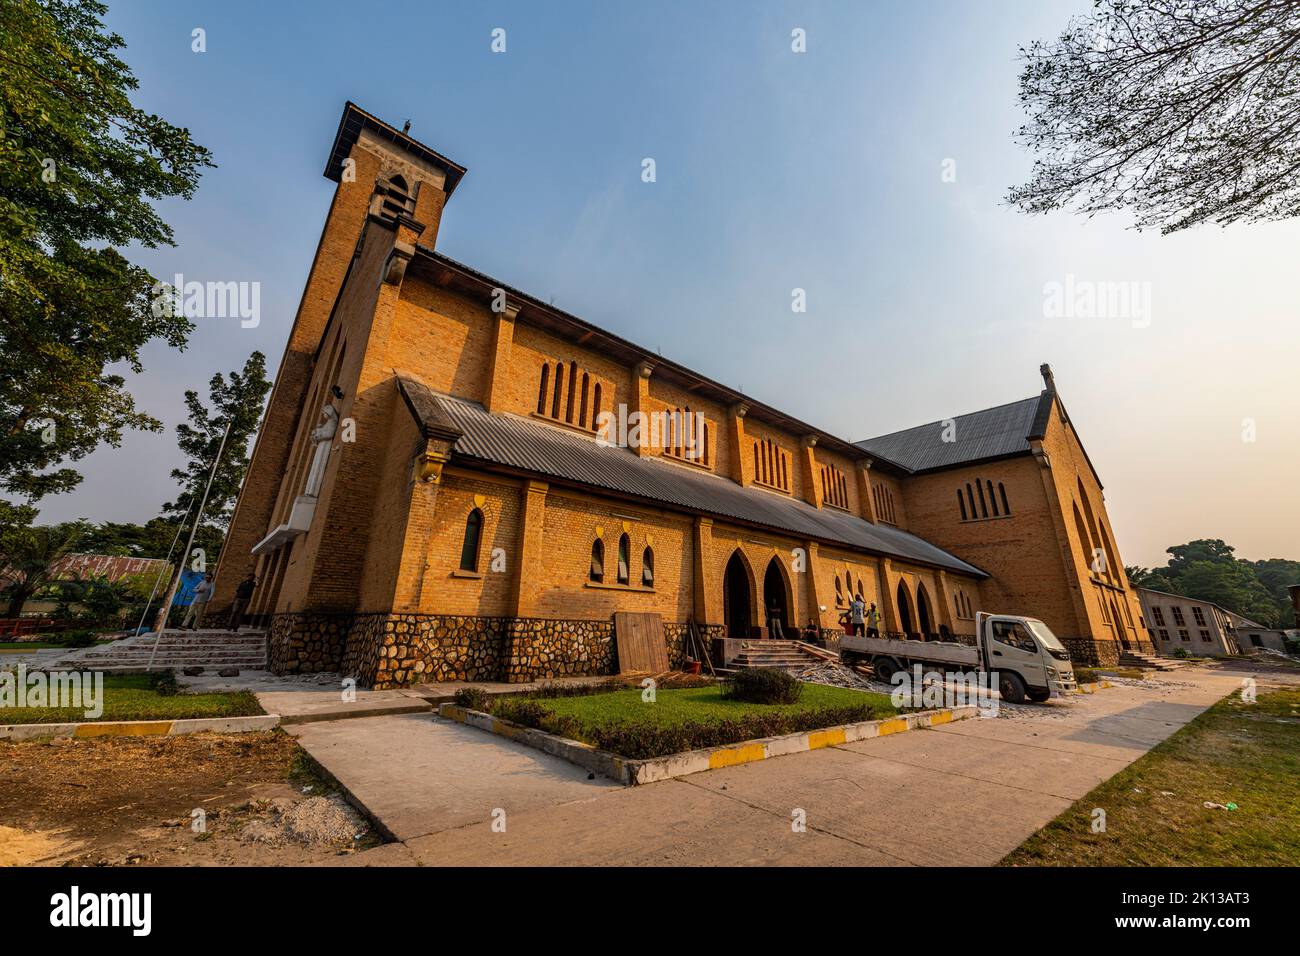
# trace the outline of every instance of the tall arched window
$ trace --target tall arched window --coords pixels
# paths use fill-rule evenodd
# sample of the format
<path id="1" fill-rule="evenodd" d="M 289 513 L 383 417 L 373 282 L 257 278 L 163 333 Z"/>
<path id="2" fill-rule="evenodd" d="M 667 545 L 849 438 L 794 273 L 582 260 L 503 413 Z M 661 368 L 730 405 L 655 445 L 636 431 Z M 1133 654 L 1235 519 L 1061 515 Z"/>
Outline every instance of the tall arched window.
<path id="1" fill-rule="evenodd" d="M 1006 491 L 1003 483 L 999 482 L 997 486 L 1002 505 L 1002 510 L 1004 515 L 1010 515 L 1011 513 L 1008 502 Z"/>
<path id="2" fill-rule="evenodd" d="M 642 585 L 646 587 L 653 587 L 654 583 L 654 556 L 651 547 L 646 547 L 643 552 L 642 579 Z"/>
<path id="3" fill-rule="evenodd" d="M 960 516 L 963 521 L 968 520 L 966 506 L 961 490 L 957 490 L 957 499 L 959 504 Z"/>
<path id="4" fill-rule="evenodd" d="M 555 368 L 555 375 L 551 414 L 552 418 L 559 419 L 560 415 L 563 388 L 564 368 L 562 363 L 557 362 Z"/>
<path id="5" fill-rule="evenodd" d="M 989 499 L 994 517 L 999 515 L 998 502 L 994 494 L 994 489 L 991 480 L 986 480 L 986 485 Z"/>
<path id="6" fill-rule="evenodd" d="M 463 541 L 460 563 L 460 570 L 474 572 L 478 570 L 478 558 L 483 520 L 483 515 L 480 509 L 474 508 L 467 518 Z"/>
<path id="7" fill-rule="evenodd" d="M 630 561 L 629 557 L 630 545 L 630 539 L 626 533 L 620 537 L 618 548 L 617 580 L 619 584 L 628 584 L 630 579 Z"/>
<path id="8" fill-rule="evenodd" d="M 591 550 L 591 561 L 589 573 L 590 580 L 597 583 L 603 582 L 604 574 L 604 549 L 603 542 L 600 538 L 596 538 L 593 542 Z"/>
<path id="9" fill-rule="evenodd" d="M 601 413 L 601 407 L 602 389 L 601 385 L 598 381 L 594 386 L 593 392 L 592 411 L 591 426 L 592 430 L 598 430 L 600 426 L 599 417 Z"/>
<path id="10" fill-rule="evenodd" d="M 542 364 L 537 406 L 537 413 L 545 415 L 546 410 L 546 398 L 549 381 L 550 369 L 549 363 Z"/>
<path id="11" fill-rule="evenodd" d="M 590 379 L 588 373 L 584 371 L 582 377 L 582 383 L 581 402 L 578 423 L 579 427 L 585 428 L 587 423 L 587 417 L 589 393 L 589 385 Z"/>
<path id="12" fill-rule="evenodd" d="M 845 603 L 844 598 L 842 584 L 840 579 L 837 574 L 834 579 L 836 595 L 836 602 L 837 606 Z"/>
<path id="13" fill-rule="evenodd" d="M 566 408 L 565 415 L 565 422 L 572 424 L 574 416 L 577 387 L 577 368 L 576 361 L 571 361 L 569 371 Z"/>

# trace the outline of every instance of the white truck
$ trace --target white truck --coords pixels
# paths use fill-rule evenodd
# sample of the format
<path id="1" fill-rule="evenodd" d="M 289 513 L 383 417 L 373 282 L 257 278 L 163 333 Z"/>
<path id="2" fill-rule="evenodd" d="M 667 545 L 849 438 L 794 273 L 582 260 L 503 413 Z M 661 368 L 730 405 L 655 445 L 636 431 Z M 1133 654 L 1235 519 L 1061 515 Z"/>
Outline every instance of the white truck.
<path id="1" fill-rule="evenodd" d="M 894 673 L 919 664 L 928 670 L 949 673 L 991 672 L 996 674 L 999 696 L 1008 702 L 1019 703 L 1026 699 L 1036 702 L 1046 701 L 1054 693 L 1077 688 L 1069 653 L 1043 621 L 1027 617 L 979 612 L 976 616 L 976 644 L 851 636 L 840 637 L 840 659 L 846 663 L 870 663 L 878 679 L 889 683 Z"/>

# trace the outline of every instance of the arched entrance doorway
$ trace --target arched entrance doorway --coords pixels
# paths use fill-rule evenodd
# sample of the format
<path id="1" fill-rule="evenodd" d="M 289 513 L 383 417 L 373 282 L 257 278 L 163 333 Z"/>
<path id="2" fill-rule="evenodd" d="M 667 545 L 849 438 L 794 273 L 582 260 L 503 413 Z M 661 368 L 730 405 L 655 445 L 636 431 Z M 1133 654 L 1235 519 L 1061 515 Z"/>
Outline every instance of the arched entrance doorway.
<path id="1" fill-rule="evenodd" d="M 739 552 L 733 552 L 726 566 L 723 583 L 724 619 L 727 637 L 743 639 L 749 637 L 752 618 L 750 604 L 750 592 L 749 573 Z"/>
<path id="2" fill-rule="evenodd" d="M 927 639 L 933 633 L 928 598 L 923 584 L 918 584 L 917 593 L 917 614 L 919 631 L 922 637 Z"/>
<path id="3" fill-rule="evenodd" d="M 904 582 L 900 580 L 897 591 L 897 603 L 900 626 L 904 634 L 909 635 L 914 633 L 911 610 L 911 602 Z"/>
<path id="4" fill-rule="evenodd" d="M 791 638 L 789 609 L 784 576 L 779 560 L 774 556 L 769 562 L 764 576 L 763 595 L 763 607 L 764 621 L 768 628 L 768 638 Z"/>

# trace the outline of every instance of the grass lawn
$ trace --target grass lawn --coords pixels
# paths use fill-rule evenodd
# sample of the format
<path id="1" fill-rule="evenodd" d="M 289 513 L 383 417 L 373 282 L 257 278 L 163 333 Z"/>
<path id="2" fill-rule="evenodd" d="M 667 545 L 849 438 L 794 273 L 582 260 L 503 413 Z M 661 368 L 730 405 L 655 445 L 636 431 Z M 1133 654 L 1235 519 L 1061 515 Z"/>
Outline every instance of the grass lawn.
<path id="1" fill-rule="evenodd" d="M 103 713 L 96 721 L 204 718 L 260 715 L 265 713 L 252 693 L 240 692 L 163 695 L 154 690 L 147 674 L 127 674 L 123 675 L 105 675 Z M 83 722 L 87 720 L 84 708 L 26 708 L 0 707 L 0 724 L 51 723 Z"/>
<path id="2" fill-rule="evenodd" d="M 1089 794 L 1006 857 L 1001 865 L 1136 866 L 1300 866 L 1300 689 L 1261 692 L 1255 705 L 1244 703 L 1237 694 L 1221 702 Z M 1106 833 L 1091 833 L 1093 808 L 1106 810 Z M 1206 803 L 1237 804 L 1237 810 L 1206 809 Z"/>
<path id="3" fill-rule="evenodd" d="M 34 642 L 0 642 L 0 653 L 9 652 L 19 652 L 28 650 L 62 648 L 67 646 L 65 645 L 51 642 L 32 641 Z"/>
<path id="4" fill-rule="evenodd" d="M 827 708 L 851 707 L 866 704 L 880 709 L 880 717 L 891 716 L 895 711 L 887 695 L 815 684 L 805 684 L 800 699 L 796 704 L 756 704 L 723 699 L 718 685 L 681 689 L 657 690 L 655 703 L 643 702 L 640 689 L 571 697 L 538 699 L 539 703 L 557 714 L 573 716 L 589 727 L 623 719 L 662 725 L 735 719 L 751 714 L 797 713 Z"/>
<path id="5" fill-rule="evenodd" d="M 887 695 L 805 683 L 800 700 L 794 704 L 757 704 L 723 699 L 718 685 L 658 690 L 654 703 L 643 701 L 640 688 L 569 697 L 503 698 L 493 703 L 493 712 L 499 716 L 572 739 L 576 739 L 627 758 L 640 759 L 856 722 L 893 716 L 896 712 Z"/>

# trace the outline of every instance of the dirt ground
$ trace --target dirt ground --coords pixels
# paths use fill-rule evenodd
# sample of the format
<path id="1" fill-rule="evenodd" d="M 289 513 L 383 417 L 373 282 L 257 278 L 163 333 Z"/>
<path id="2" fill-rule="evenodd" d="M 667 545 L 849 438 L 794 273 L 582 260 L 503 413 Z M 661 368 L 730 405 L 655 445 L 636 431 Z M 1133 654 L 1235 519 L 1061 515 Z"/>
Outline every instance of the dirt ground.
<path id="1" fill-rule="evenodd" d="M 291 737 L 279 731 L 231 735 L 203 734 L 149 738 L 56 739 L 50 742 L 0 743 L 0 865 L 305 865 L 328 862 L 381 843 L 363 818 L 316 776 Z"/>

